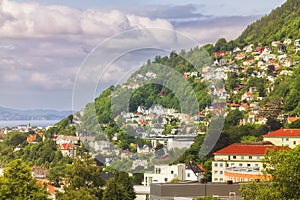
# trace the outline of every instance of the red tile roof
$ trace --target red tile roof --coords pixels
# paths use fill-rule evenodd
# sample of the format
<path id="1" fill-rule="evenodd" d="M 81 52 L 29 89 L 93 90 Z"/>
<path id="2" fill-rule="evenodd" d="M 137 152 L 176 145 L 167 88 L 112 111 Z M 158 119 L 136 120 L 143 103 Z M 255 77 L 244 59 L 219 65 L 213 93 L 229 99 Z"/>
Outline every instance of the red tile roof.
<path id="1" fill-rule="evenodd" d="M 284 129 L 282 128 L 267 134 L 262 137 L 300 137 L 300 129 Z"/>
<path id="2" fill-rule="evenodd" d="M 255 143 L 238 143 L 232 144 L 222 149 L 215 152 L 214 155 L 265 155 L 266 151 L 269 149 L 277 148 L 275 149 L 280 150 L 283 148 L 283 147 L 281 147 L 273 145 L 272 143 L 268 142 L 259 142 Z M 289 149 L 288 147 L 284 147 L 285 148 L 285 149 Z"/>
<path id="3" fill-rule="evenodd" d="M 215 52 L 214 55 L 214 57 L 219 57 L 225 55 L 225 52 Z"/>
<path id="4" fill-rule="evenodd" d="M 65 143 L 61 145 L 61 149 L 64 150 L 71 150 L 73 146 L 72 144 Z"/>

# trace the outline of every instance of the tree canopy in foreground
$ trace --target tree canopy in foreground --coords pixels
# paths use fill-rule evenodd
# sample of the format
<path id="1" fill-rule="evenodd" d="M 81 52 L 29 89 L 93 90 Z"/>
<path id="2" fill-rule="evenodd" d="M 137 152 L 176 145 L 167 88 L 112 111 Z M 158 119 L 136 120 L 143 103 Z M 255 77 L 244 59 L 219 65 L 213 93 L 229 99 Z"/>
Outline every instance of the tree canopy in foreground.
<path id="1" fill-rule="evenodd" d="M 267 154 L 264 160 L 265 173 L 270 174 L 272 177 L 270 181 L 266 182 L 265 181 L 259 182 L 251 182 L 247 184 L 241 186 L 242 196 L 247 200 L 251 200 L 272 199 L 276 200 L 289 199 L 299 199 L 300 195 L 300 147 L 299 144 L 296 148 L 290 151 L 282 150 L 284 151 L 272 151 Z"/>
<path id="2" fill-rule="evenodd" d="M 13 161 L 4 169 L 4 173 L 2 177 L 0 177 L 0 199 L 11 200 L 28 200 L 32 199 L 37 200 L 47 200 L 49 195 L 46 190 L 46 189 L 36 182 L 36 180 L 32 177 L 30 167 L 23 162 L 23 161 L 19 159 Z"/>

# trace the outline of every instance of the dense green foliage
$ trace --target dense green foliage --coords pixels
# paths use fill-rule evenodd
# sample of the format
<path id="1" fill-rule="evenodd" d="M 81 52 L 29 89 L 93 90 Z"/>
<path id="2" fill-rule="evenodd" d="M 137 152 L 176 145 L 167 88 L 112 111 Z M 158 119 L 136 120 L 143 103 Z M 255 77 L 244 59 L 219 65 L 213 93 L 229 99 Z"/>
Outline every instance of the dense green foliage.
<path id="1" fill-rule="evenodd" d="M 31 171 L 29 166 L 22 161 L 18 159 L 13 161 L 6 167 L 4 171 L 4 175 L 0 179 L 0 199 L 11 200 L 28 200 L 32 199 L 39 200 L 47 200 L 49 195 L 46 191 L 46 189 L 36 182 L 36 181 L 31 175 Z"/>
<path id="2" fill-rule="evenodd" d="M 74 125 L 73 127 L 73 115 L 69 115 L 68 117 L 64 119 L 59 122 L 53 127 L 52 127 L 45 132 L 47 133 L 45 133 L 48 138 L 53 137 L 55 135 L 75 135 L 76 129 Z"/>
<path id="3" fill-rule="evenodd" d="M 237 40 L 237 41 L 241 43 L 245 42 L 249 44 L 251 43 L 255 44 L 256 43 L 269 44 L 273 41 L 278 40 L 282 41 L 287 38 L 296 39 L 300 39 L 300 0 L 287 0 L 282 6 L 275 9 L 269 15 L 265 16 L 254 23 L 248 26 L 246 29 Z"/>
<path id="4" fill-rule="evenodd" d="M 264 159 L 265 172 L 272 176 L 271 180 L 267 182 L 251 182 L 242 186 L 241 188 L 242 194 L 245 200 L 276 199 L 299 199 L 300 193 L 300 161 L 299 163 L 300 155 L 300 146 L 298 146 L 294 149 L 289 151 L 270 151 Z"/>
<path id="5" fill-rule="evenodd" d="M 101 173 L 102 169 L 98 166 L 97 166 L 95 161 L 91 158 L 88 156 L 84 156 L 84 157 L 76 159 L 74 161 L 71 167 L 66 170 L 66 183 L 65 188 L 64 188 L 67 194 L 82 189 L 86 189 L 86 193 L 87 191 L 91 196 L 95 196 L 99 199 L 103 198 L 102 197 L 102 187 L 104 184 L 104 182 L 101 177 Z"/>
<path id="6" fill-rule="evenodd" d="M 123 172 L 116 172 L 115 176 L 107 181 L 106 186 L 106 188 L 103 194 L 102 200 L 131 200 L 135 199 L 136 196 L 132 185 L 132 178 L 129 177 L 127 173 Z"/>
<path id="7" fill-rule="evenodd" d="M 300 82 L 294 80 L 299 80 L 300 78 L 300 65 L 297 65 L 293 71 L 293 75 L 289 76 L 283 76 L 283 75 L 278 77 L 275 82 L 275 88 L 273 92 L 262 102 L 262 104 L 266 104 L 268 102 L 277 102 L 275 101 L 283 102 L 283 105 L 278 105 L 276 109 L 280 109 L 283 113 L 289 113 L 292 115 L 300 115 L 300 86 Z M 274 112 L 274 107 L 273 110 Z"/>
<path id="8" fill-rule="evenodd" d="M 63 157 L 62 153 L 58 150 L 55 141 L 48 139 L 44 141 L 40 141 L 37 143 L 32 143 L 28 144 L 26 139 L 29 134 L 25 133 L 12 132 L 8 134 L 8 137 L 4 141 L 0 143 L 0 158 L 1 166 L 4 166 L 16 159 L 22 159 L 27 165 L 32 166 L 42 166 L 50 170 L 49 171 L 48 177 L 51 183 L 58 187 L 62 179 L 65 175 L 65 171 L 67 164 L 72 163 L 72 159 L 68 157 Z M 18 144 L 22 141 L 23 146 L 17 151 L 13 151 Z"/>

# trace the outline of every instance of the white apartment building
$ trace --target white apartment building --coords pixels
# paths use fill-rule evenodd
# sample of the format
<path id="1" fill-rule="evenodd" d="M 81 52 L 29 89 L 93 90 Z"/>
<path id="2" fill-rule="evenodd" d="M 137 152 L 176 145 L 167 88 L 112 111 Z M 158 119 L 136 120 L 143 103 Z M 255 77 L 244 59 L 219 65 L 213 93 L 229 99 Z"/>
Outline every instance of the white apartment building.
<path id="1" fill-rule="evenodd" d="M 263 167 L 261 160 L 264 156 L 267 150 L 275 148 L 279 150 L 283 148 L 275 145 L 270 142 L 256 142 L 254 143 L 235 143 L 215 152 L 214 155 L 214 160 L 212 163 L 212 182 L 225 182 L 229 181 L 236 182 L 246 182 L 258 179 L 269 179 L 269 176 L 264 176 L 261 171 Z"/>

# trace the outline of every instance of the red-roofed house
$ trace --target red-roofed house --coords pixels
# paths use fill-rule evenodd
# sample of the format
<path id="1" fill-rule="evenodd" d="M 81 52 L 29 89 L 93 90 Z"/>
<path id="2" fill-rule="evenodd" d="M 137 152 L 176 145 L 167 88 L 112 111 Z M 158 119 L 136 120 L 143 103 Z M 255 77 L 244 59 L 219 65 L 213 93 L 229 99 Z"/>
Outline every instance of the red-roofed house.
<path id="1" fill-rule="evenodd" d="M 237 182 L 244 182 L 253 181 L 257 179 L 265 179 L 267 180 L 271 177 L 263 175 L 261 171 L 263 167 L 261 160 L 263 158 L 267 151 L 275 148 L 278 150 L 285 148 L 276 146 L 270 142 L 255 142 L 253 143 L 238 143 L 230 145 L 214 153 L 214 160 L 212 163 L 212 182 L 224 182 L 228 181 Z M 287 146 L 285 149 L 289 149 Z"/>
<path id="2" fill-rule="evenodd" d="M 246 92 L 242 95 L 241 100 L 242 101 L 246 100 L 244 101 L 250 101 L 254 100 L 254 95 L 250 92 Z"/>
<path id="3" fill-rule="evenodd" d="M 76 146 L 73 144 L 67 143 L 62 144 L 60 146 L 60 150 L 63 156 L 74 157 L 72 158 L 76 157 Z"/>
<path id="4" fill-rule="evenodd" d="M 264 141 L 269 141 L 278 146 L 287 146 L 291 148 L 295 148 L 296 146 L 300 144 L 300 129 L 284 129 L 282 128 L 267 134 L 262 137 L 264 137 Z"/>
<path id="5" fill-rule="evenodd" d="M 3 141 L 5 139 L 6 135 L 5 133 L 1 133 L 0 136 L 0 141 Z"/>
<path id="6" fill-rule="evenodd" d="M 225 55 L 225 52 L 215 52 L 214 55 L 215 58 L 217 58 Z"/>
<path id="7" fill-rule="evenodd" d="M 37 141 L 36 136 L 31 135 L 27 137 L 27 141 L 29 144 L 32 143 L 36 143 Z"/>

